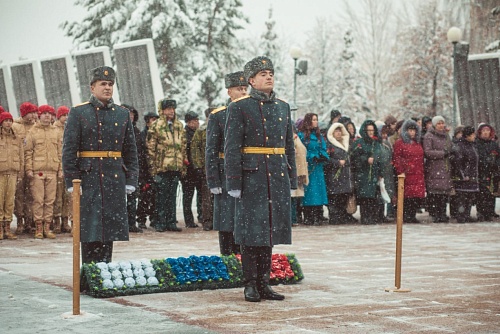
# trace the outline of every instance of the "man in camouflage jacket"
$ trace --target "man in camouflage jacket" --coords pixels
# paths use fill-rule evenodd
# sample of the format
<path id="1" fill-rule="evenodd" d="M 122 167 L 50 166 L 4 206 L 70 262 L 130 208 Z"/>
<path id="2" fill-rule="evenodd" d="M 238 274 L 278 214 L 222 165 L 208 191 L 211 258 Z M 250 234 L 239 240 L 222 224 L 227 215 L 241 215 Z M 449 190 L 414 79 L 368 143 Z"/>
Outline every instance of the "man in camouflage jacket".
<path id="1" fill-rule="evenodd" d="M 154 229 L 158 232 L 171 231 L 178 232 L 182 230 L 176 226 L 176 198 L 178 185 L 181 175 L 186 174 L 186 166 L 188 162 L 186 156 L 186 137 L 182 123 L 176 119 L 175 109 L 177 105 L 175 100 L 164 99 L 158 102 L 158 107 L 160 118 L 148 129 L 147 145 L 150 174 L 154 179 L 156 190 L 156 208 L 158 216 Z"/>

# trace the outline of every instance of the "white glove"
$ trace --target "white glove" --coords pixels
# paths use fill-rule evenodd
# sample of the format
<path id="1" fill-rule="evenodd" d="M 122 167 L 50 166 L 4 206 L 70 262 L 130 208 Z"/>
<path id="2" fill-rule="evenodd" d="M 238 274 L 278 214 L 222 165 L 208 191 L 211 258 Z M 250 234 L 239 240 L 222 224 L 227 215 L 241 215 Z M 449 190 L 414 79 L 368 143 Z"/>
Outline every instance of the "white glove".
<path id="1" fill-rule="evenodd" d="M 237 198 L 241 198 L 241 190 L 230 190 L 232 191 L 228 191 L 228 194 L 232 197 Z"/>
<path id="2" fill-rule="evenodd" d="M 67 192 L 71 194 L 72 192 L 73 194 L 73 187 L 71 187 L 67 189 Z M 82 194 L 82 188 L 80 185 L 80 194 Z"/>
<path id="3" fill-rule="evenodd" d="M 220 187 L 216 187 L 218 188 L 210 188 L 210 192 L 213 194 L 221 194 L 222 192 L 222 188 Z"/>
<path id="4" fill-rule="evenodd" d="M 134 187 L 130 185 L 126 185 L 126 194 L 129 195 L 136 191 L 135 187 Z"/>

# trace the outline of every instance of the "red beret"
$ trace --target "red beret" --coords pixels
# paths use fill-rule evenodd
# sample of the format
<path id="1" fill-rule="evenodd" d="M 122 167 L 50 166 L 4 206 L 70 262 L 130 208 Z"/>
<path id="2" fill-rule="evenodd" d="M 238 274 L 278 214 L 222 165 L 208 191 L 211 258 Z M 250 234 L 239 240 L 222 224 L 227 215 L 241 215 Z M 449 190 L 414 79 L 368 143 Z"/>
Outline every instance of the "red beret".
<path id="1" fill-rule="evenodd" d="M 2 124 L 4 120 L 10 119 L 13 120 L 13 119 L 12 115 L 8 112 L 3 111 L 3 112 L 0 113 L 0 125 Z"/>
<path id="2" fill-rule="evenodd" d="M 39 115 L 40 115 L 45 112 L 48 112 L 55 116 L 56 116 L 55 108 L 49 105 L 41 105 L 40 107 L 39 105 L 38 111 Z"/>
<path id="3" fill-rule="evenodd" d="M 57 114 L 56 116 L 58 120 L 61 116 L 67 115 L 69 112 L 69 108 L 66 106 L 60 106 L 57 110 Z"/>
<path id="4" fill-rule="evenodd" d="M 20 111 L 21 117 L 23 117 L 27 115 L 29 113 L 37 112 L 38 110 L 37 106 L 29 102 L 25 102 L 20 105 Z"/>

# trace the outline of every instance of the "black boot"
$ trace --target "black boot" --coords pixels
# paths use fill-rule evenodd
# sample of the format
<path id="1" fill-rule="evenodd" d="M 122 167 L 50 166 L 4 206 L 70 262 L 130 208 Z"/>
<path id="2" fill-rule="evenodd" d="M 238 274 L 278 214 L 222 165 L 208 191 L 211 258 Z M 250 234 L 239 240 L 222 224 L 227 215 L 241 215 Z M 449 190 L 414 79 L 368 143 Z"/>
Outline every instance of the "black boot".
<path id="1" fill-rule="evenodd" d="M 244 295 L 245 301 L 252 302 L 261 302 L 261 297 L 257 289 L 257 279 L 258 275 L 257 254 L 258 247 L 247 246 L 243 246 L 241 250 L 242 252 L 241 256 L 243 276 L 245 283 L 244 291 Z"/>
<path id="2" fill-rule="evenodd" d="M 304 220 L 304 225 L 313 225 L 314 223 L 313 211 L 313 207 L 309 206 L 305 206 L 304 208 L 303 206 Z"/>
<path id="3" fill-rule="evenodd" d="M 257 287 L 260 298 L 267 300 L 284 300 L 286 296 L 276 293 L 269 285 L 269 275 L 265 275 L 265 277 L 260 277 L 260 278 L 257 284 Z"/>

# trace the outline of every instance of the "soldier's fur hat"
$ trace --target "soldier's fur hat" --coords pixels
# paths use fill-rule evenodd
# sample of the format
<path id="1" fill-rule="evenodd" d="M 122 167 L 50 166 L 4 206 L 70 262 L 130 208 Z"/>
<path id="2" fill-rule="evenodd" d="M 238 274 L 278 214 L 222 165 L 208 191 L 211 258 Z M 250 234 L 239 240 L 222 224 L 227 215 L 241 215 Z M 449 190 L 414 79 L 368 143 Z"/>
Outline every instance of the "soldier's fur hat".
<path id="1" fill-rule="evenodd" d="M 98 67 L 91 70 L 90 81 L 90 86 L 94 83 L 99 80 L 110 81 L 115 82 L 116 75 L 114 69 L 108 66 L 100 66 L 102 67 Z"/>
<path id="2" fill-rule="evenodd" d="M 149 112 L 144 115 L 144 121 L 147 122 L 152 118 L 159 118 L 159 115 L 157 113 L 153 112 Z"/>
<path id="3" fill-rule="evenodd" d="M 158 110 L 160 111 L 165 110 L 165 109 L 170 107 L 176 109 L 177 105 L 176 100 L 170 99 L 163 99 L 158 102 Z"/>
<path id="4" fill-rule="evenodd" d="M 237 87 L 242 86 L 248 86 L 248 82 L 245 80 L 245 76 L 243 71 L 237 71 L 239 72 L 230 73 L 225 76 L 225 88 Z"/>
<path id="5" fill-rule="evenodd" d="M 261 71 L 268 70 L 274 73 L 274 68 L 271 60 L 267 57 L 263 56 L 259 56 L 251 60 L 245 64 L 244 69 L 244 73 L 246 81 L 247 81 Z"/>

